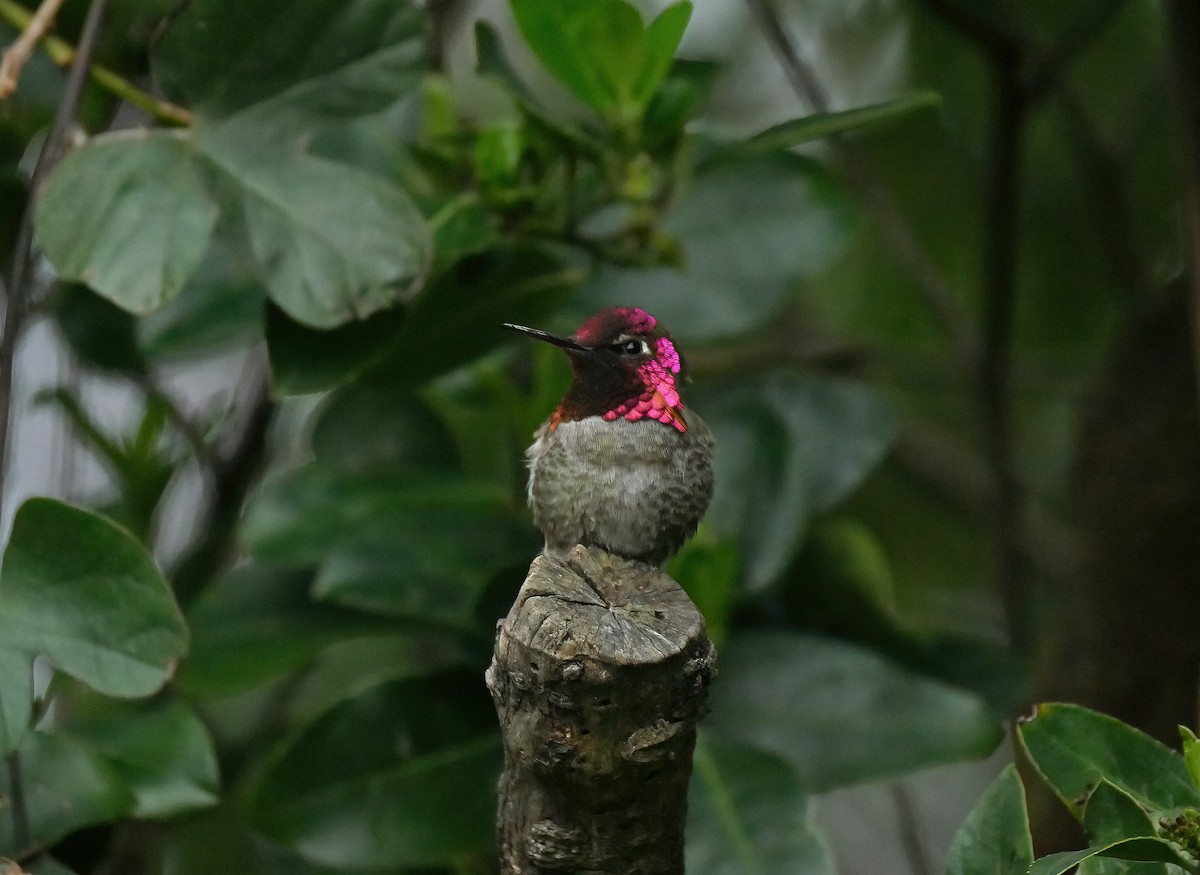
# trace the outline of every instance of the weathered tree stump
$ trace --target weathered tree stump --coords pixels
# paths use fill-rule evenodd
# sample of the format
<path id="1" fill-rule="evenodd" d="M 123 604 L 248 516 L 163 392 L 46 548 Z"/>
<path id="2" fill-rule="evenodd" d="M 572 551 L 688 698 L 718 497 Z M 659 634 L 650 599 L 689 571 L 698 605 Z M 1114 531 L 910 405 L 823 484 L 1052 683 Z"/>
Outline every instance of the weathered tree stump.
<path id="1" fill-rule="evenodd" d="M 501 721 L 505 756 L 498 815 L 501 871 L 507 875 L 682 875 L 687 786 L 691 770 L 696 728 L 715 668 L 715 650 L 706 635 L 703 618 L 678 584 L 658 569 L 580 545 L 564 560 L 544 555 L 537 557 L 507 618 L 499 624 L 493 660 L 486 677 Z"/>

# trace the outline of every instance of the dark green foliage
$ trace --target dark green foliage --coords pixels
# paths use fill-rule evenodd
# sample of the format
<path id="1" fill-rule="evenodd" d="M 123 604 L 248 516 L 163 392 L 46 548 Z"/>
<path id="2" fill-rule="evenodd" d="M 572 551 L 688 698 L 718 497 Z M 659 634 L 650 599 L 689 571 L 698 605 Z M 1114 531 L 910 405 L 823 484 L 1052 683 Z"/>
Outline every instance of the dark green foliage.
<path id="1" fill-rule="evenodd" d="M 1016 300 L 1000 390 L 981 388 L 978 357 L 998 293 L 992 74 L 1011 57 L 932 14 L 935 4 L 745 4 L 794 11 L 831 48 L 838 95 L 867 94 L 797 118 L 792 93 L 772 110 L 759 68 L 750 87 L 726 75 L 736 61 L 676 57 L 695 10 L 684 0 L 650 15 L 626 0 L 511 0 L 512 28 L 457 21 L 450 4 L 381 0 L 114 0 L 98 57 L 130 82 L 90 86 L 78 117 L 93 137 L 70 150 L 35 196 L 37 244 L 57 275 L 50 295 L 11 289 L 50 317 L 83 371 L 126 384 L 141 402 L 132 425 L 118 426 L 78 387 L 44 374 L 31 382 L 109 477 L 95 512 L 40 498 L 18 509 L 0 573 L 0 746 L 13 769 L 0 775 L 0 853 L 43 875 L 121 870 L 128 852 L 145 873 L 480 875 L 494 868 L 492 828 L 500 747 L 483 679 L 495 631 L 541 542 L 526 513 L 523 449 L 568 385 L 567 363 L 557 349 L 510 344 L 506 320 L 566 332 L 608 304 L 645 306 L 673 331 L 694 379 L 683 395 L 718 438 L 716 497 L 696 537 L 668 566 L 702 609 L 722 659 L 696 756 L 687 856 L 690 875 L 833 875 L 836 864 L 812 818 L 813 793 L 990 753 L 1010 719 L 1081 639 L 1104 648 L 1079 558 L 1109 534 L 1071 529 L 1072 504 L 1094 501 L 1112 445 L 1181 420 L 1169 403 L 1081 417 L 1089 384 L 1107 378 L 1106 399 L 1130 394 L 1103 370 L 1113 336 L 1168 352 L 1146 362 L 1143 384 L 1190 385 L 1191 373 L 1156 374 L 1191 355 L 1129 302 L 1153 298 L 1180 262 L 1178 189 L 1156 56 L 1162 13 L 1150 3 L 1100 4 L 1073 22 L 1053 3 L 979 12 L 1013 48 L 1028 103 L 1018 121 L 1018 245 L 1004 255 Z M 1200 745 L 1185 733 L 1183 757 L 1119 721 L 1075 705 L 1045 705 L 1018 729 L 1020 750 L 1086 829 L 1089 849 L 1035 859 L 1020 778 L 1008 768 L 981 800 L 951 847 L 947 875 L 1169 875 L 1198 871 Z M 8 272 L 29 187 L 23 172 L 62 92 L 62 74 L 38 54 L 0 113 L 0 269 Z M 997 547 L 1016 549 L 1040 618 L 1037 654 L 1009 652 L 989 604 Z M 166 388 L 168 367 L 249 351 L 248 365 L 203 411 L 187 410 Z M 118 93 L 145 86 L 179 106 L 138 128 L 109 131 Z M 998 539 L 994 489 L 1008 464 L 1019 488 L 1016 539 Z M 1153 497 L 1113 495 L 1109 516 L 1161 520 Z M 1014 439 L 997 460 L 989 392 L 997 391 Z M 1194 497 L 1190 457 L 1162 459 L 1163 478 Z M 181 513 L 173 488 L 199 470 L 206 491 Z M 57 33 L 76 41 L 85 6 L 66 5 Z M 477 82 L 447 56 L 473 38 Z M 911 68 L 878 82 L 902 42 Z M 161 529 L 185 516 L 183 555 Z M 1190 419 L 1169 432 L 1194 448 Z M 1192 684 L 1195 666 L 1162 666 Z M 1073 621 L 1049 632 L 1057 609 Z"/>

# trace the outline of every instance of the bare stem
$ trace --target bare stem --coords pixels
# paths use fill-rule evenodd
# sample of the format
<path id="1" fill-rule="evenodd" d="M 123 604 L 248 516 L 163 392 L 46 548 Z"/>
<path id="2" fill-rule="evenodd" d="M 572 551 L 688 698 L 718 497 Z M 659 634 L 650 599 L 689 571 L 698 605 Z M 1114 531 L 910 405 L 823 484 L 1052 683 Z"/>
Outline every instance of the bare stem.
<path id="1" fill-rule="evenodd" d="M 95 82 L 116 96 L 141 109 L 149 115 L 162 122 L 185 126 L 192 123 L 194 117 L 188 110 L 148 93 L 114 71 L 101 65 L 89 65 L 88 73 Z M 72 66 L 77 50 L 65 41 L 52 35 L 47 35 L 42 42 L 42 48 L 54 63 L 63 67 Z M 0 0 L 0 18 L 15 27 L 28 31 L 34 15 L 13 0 Z M 2 80 L 0 80 L 0 100 L 5 97 Z"/>
<path id="2" fill-rule="evenodd" d="M 1019 651 L 1026 652 L 1034 637 L 1029 574 L 1021 554 L 1023 493 L 1015 471 L 1012 432 L 1012 387 L 1013 343 L 1017 300 L 1016 277 L 1021 144 L 1027 105 L 1019 79 L 1018 56 L 1006 54 L 997 59 L 992 137 L 991 174 L 984 245 L 984 279 L 983 350 L 978 376 L 985 431 L 985 450 L 993 483 L 993 518 L 998 564 L 998 584 L 1009 628 L 1010 640 Z"/>
<path id="3" fill-rule="evenodd" d="M 19 751 L 13 750 L 6 758 L 6 763 L 8 782 L 8 800 L 11 814 L 13 846 L 18 854 L 23 852 L 30 842 L 28 815 L 24 792 L 23 771 Z"/>
<path id="4" fill-rule="evenodd" d="M 1189 246 L 1189 268 L 1191 292 L 1191 314 L 1197 387 L 1200 387 L 1200 79 L 1200 8 L 1194 0 L 1173 0 L 1168 5 L 1167 22 L 1171 37 L 1171 58 L 1175 82 L 1177 112 L 1179 117 L 1179 152 L 1185 186 L 1185 199 Z"/>
<path id="5" fill-rule="evenodd" d="M 212 462 L 213 490 L 202 534 L 183 557 L 171 577 L 177 598 L 184 607 L 197 596 L 228 559 L 242 504 L 261 471 L 267 443 L 267 436 L 276 408 L 270 396 L 265 377 L 260 376 L 251 392 L 247 394 L 247 410 L 238 440 L 226 456 Z"/>
<path id="6" fill-rule="evenodd" d="M 42 182 L 61 154 L 64 139 L 74 120 L 108 0 L 92 0 L 85 22 L 78 49 L 49 133 L 38 156 L 31 179 L 31 196 L 23 214 L 7 285 L 7 302 L 3 328 L 0 334 L 0 511 L 3 507 L 11 415 L 13 376 L 16 347 L 23 323 L 29 295 L 29 275 L 33 262 L 34 217 L 38 192 Z"/>
<path id="7" fill-rule="evenodd" d="M 36 46 L 44 37 L 51 27 L 63 0 L 43 0 L 36 12 L 24 26 L 17 39 L 5 50 L 0 62 L 0 100 L 7 98 L 16 90 L 21 71 Z"/>
<path id="8" fill-rule="evenodd" d="M 897 816 L 902 844 L 908 862 L 911 875 L 932 875 L 933 869 L 921 841 L 920 826 L 911 794 L 906 786 L 900 782 L 890 784 L 890 791 Z"/>

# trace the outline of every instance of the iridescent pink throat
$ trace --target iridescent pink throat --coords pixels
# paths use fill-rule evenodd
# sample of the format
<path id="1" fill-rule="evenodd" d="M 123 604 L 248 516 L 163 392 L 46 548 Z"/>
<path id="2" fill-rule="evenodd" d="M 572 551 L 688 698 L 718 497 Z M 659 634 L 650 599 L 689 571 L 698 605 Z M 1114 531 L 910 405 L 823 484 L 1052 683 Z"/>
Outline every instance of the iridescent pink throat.
<path id="1" fill-rule="evenodd" d="M 679 356 L 671 340 L 662 336 L 654 340 L 655 357 L 640 366 L 638 372 L 644 387 L 644 391 L 603 414 L 603 420 L 612 421 L 620 417 L 632 422 L 646 418 L 670 425 L 682 433 L 688 429 L 682 412 L 683 407 L 676 384 L 675 378 L 681 369 Z"/>

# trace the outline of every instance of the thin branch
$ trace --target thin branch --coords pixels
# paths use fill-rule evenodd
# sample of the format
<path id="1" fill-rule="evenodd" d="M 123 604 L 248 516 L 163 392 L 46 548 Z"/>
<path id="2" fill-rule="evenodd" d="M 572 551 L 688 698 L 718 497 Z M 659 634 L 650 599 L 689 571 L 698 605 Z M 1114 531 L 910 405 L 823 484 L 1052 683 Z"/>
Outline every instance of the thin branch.
<path id="1" fill-rule="evenodd" d="M 1015 470 L 1012 434 L 1012 363 L 1017 299 L 1016 277 L 1021 145 L 1027 108 L 1014 55 L 998 59 L 995 75 L 995 105 L 992 126 L 991 177 L 987 202 L 987 222 L 984 232 L 984 275 L 983 354 L 979 364 L 978 382 L 984 421 L 986 455 L 994 486 L 993 517 L 998 563 L 998 587 L 1005 606 L 1011 643 L 1022 653 L 1033 641 L 1033 623 L 1029 574 L 1020 552 L 1022 490 Z"/>
<path id="2" fill-rule="evenodd" d="M 803 56 L 787 32 L 770 0 L 746 0 L 777 56 L 794 91 L 809 103 L 815 112 L 828 112 L 830 107 L 828 97 L 814 70 Z"/>
<path id="3" fill-rule="evenodd" d="M 52 26 L 54 20 L 64 0 L 42 0 L 40 6 L 24 27 L 16 40 L 5 50 L 0 62 L 0 100 L 4 100 L 15 92 L 22 69 L 37 45 L 45 36 Z"/>
<path id="4" fill-rule="evenodd" d="M 8 804 L 12 826 L 12 836 L 13 846 L 17 853 L 23 852 L 30 842 L 28 814 L 24 791 L 23 770 L 19 751 L 14 750 L 6 756 L 8 787 Z"/>
<path id="5" fill-rule="evenodd" d="M 140 374 L 132 377 L 134 383 L 143 393 L 149 401 L 161 404 L 168 420 L 186 441 L 197 461 L 203 466 L 211 469 L 215 467 L 218 461 L 199 427 L 179 406 L 174 398 L 154 382 L 151 376 Z"/>
<path id="6" fill-rule="evenodd" d="M 921 840 L 919 823 L 916 809 L 909 791 L 902 782 L 894 782 L 889 787 L 897 817 L 902 846 L 909 865 L 911 875 L 933 875 L 934 870 L 925 851 Z"/>
<path id="7" fill-rule="evenodd" d="M 1184 198 L 1188 245 L 1188 272 L 1190 280 L 1193 347 L 1197 385 L 1200 389 L 1200 6 L 1193 0 L 1171 0 L 1167 7 L 1167 22 L 1179 133 L 1178 151 L 1185 191 Z"/>
<path id="8" fill-rule="evenodd" d="M 224 565 L 230 554 L 237 522 L 243 502 L 261 472 L 266 450 L 268 431 L 276 409 L 263 376 L 253 390 L 248 411 L 235 447 L 213 466 L 213 494 L 200 537 L 180 561 L 171 579 L 180 604 L 185 606 L 198 595 Z"/>
<path id="9" fill-rule="evenodd" d="M 857 188 L 875 217 L 882 237 L 897 258 L 915 279 L 925 303 L 948 335 L 958 360 L 963 367 L 974 369 L 979 358 L 980 341 L 971 320 L 943 275 L 928 257 L 900 208 L 881 179 L 859 150 L 845 138 L 837 137 L 830 141 L 836 157 L 843 166 L 851 184 Z M 770 0 L 745 0 L 768 39 L 794 90 L 817 111 L 826 111 L 829 106 L 826 90 L 785 29 Z"/>
<path id="10" fill-rule="evenodd" d="M 1004 54 L 1013 53 L 1021 42 L 1020 38 L 1006 23 L 997 20 L 975 4 L 970 4 L 953 0 L 921 0 L 923 5 L 961 34 L 994 54 Z"/>
<path id="11" fill-rule="evenodd" d="M 1091 214 L 1104 251 L 1125 303 L 1142 300 L 1154 285 L 1137 250 L 1137 231 L 1128 196 L 1123 183 L 1119 159 L 1102 139 L 1092 119 L 1077 96 L 1069 88 L 1061 87 L 1056 104 L 1061 116 L 1064 136 L 1082 177 L 1089 181 L 1089 192 L 1095 202 Z"/>
<path id="12" fill-rule="evenodd" d="M 1029 102 L 1038 102 L 1050 93 L 1062 80 L 1067 70 L 1095 40 L 1125 4 L 1126 0 L 1098 0 L 1082 8 L 1077 16 L 1059 37 L 1053 47 L 1038 59 L 1027 79 L 1025 89 Z"/>
<path id="13" fill-rule="evenodd" d="M 2 332 L 0 336 L 0 512 L 3 508 L 11 416 L 13 374 L 17 341 L 20 334 L 29 296 L 30 273 L 33 265 L 34 217 L 38 194 L 43 180 L 60 157 L 65 139 L 75 117 L 108 0 L 92 0 L 84 25 L 78 49 L 50 130 L 36 161 L 30 185 L 31 194 L 22 217 L 7 285 L 7 302 Z"/>
<path id="14" fill-rule="evenodd" d="M 137 107 L 159 121 L 170 124 L 186 126 L 192 123 L 193 117 L 190 111 L 150 94 L 114 71 L 102 65 L 89 65 L 89 74 L 92 80 L 118 97 Z M 65 41 L 52 35 L 47 35 L 42 43 L 42 48 L 54 63 L 62 67 L 73 65 L 76 49 Z M 17 28 L 27 28 L 33 16 L 27 9 L 12 0 L 0 0 L 0 18 Z"/>

